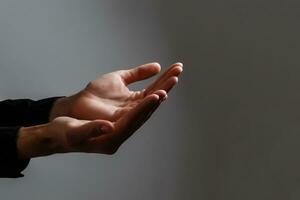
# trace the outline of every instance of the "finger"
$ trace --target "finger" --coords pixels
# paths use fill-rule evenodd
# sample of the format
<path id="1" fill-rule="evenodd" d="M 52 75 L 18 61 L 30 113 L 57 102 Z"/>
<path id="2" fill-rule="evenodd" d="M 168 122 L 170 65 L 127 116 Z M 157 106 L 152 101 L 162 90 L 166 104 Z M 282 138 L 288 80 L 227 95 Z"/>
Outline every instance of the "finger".
<path id="1" fill-rule="evenodd" d="M 164 90 L 158 90 L 153 93 L 154 94 L 158 95 L 160 100 L 162 100 L 166 98 L 167 94 L 168 93 Z"/>
<path id="2" fill-rule="evenodd" d="M 102 135 L 100 137 L 92 138 L 89 142 L 87 147 L 86 152 L 93 152 L 104 153 L 108 150 L 112 148 L 114 153 L 124 141 L 128 138 L 141 126 L 146 122 L 152 114 L 159 106 L 161 102 L 160 98 L 166 98 L 166 91 L 159 90 L 155 92 L 155 94 L 150 95 L 142 102 L 132 110 L 131 109 L 128 113 L 115 123 L 114 131 L 108 134 Z"/>
<path id="3" fill-rule="evenodd" d="M 159 63 L 148 63 L 131 69 L 119 71 L 121 76 L 123 79 L 125 84 L 127 85 L 137 81 L 143 80 L 151 77 L 159 73 L 161 68 Z"/>
<path id="4" fill-rule="evenodd" d="M 160 86 L 169 78 L 173 76 L 178 76 L 183 70 L 182 66 L 184 65 L 181 63 L 176 63 L 172 65 L 161 75 L 161 76 L 146 88 L 145 93 L 146 95 L 150 94 L 159 89 L 161 89 Z"/>
<path id="5" fill-rule="evenodd" d="M 146 91 L 144 90 L 140 91 L 131 91 L 131 93 L 130 97 L 127 98 L 127 101 L 136 101 L 137 99 L 141 99 L 145 97 L 146 96 L 148 95 L 144 92 Z M 166 91 L 162 89 L 158 90 L 154 91 L 156 92 L 152 92 L 152 94 L 156 94 L 160 96 L 165 97 L 166 93 Z"/>
<path id="6" fill-rule="evenodd" d="M 172 77 L 171 77 L 161 85 L 161 89 L 165 90 L 167 93 L 178 83 L 178 77 L 174 76 Z"/>
<path id="7" fill-rule="evenodd" d="M 112 123 L 108 121 L 102 120 L 96 120 L 84 124 L 79 127 L 74 128 L 74 129 L 67 133 L 66 137 L 68 142 L 71 146 L 78 145 L 82 143 L 91 138 L 97 137 L 112 132 L 114 128 Z"/>
<path id="8" fill-rule="evenodd" d="M 125 115 L 118 121 L 116 123 L 116 131 L 118 135 L 118 138 L 122 141 L 126 140 L 129 137 L 141 126 L 142 126 L 145 121 L 149 118 L 149 113 L 153 112 L 153 109 L 156 109 L 160 103 L 160 99 L 159 95 L 155 94 L 150 94 L 152 95 L 147 96 L 144 100 L 129 112 Z"/>
<path id="9" fill-rule="evenodd" d="M 165 101 L 168 97 L 167 92 L 164 90 L 159 90 L 157 91 L 153 94 L 157 94 L 159 96 L 160 100 L 159 99 L 159 104 L 158 104 L 152 108 L 152 111 L 151 109 L 145 118 L 144 117 L 142 124 L 144 124 L 151 116 L 163 101 Z"/>
<path id="10" fill-rule="evenodd" d="M 169 83 L 170 81 L 170 80 L 173 76 L 173 80 L 175 76 L 177 78 L 183 70 L 182 67 L 178 66 L 174 68 L 168 73 L 168 76 L 167 76 L 155 85 L 156 86 L 152 89 L 153 91 L 161 89 L 165 89 L 164 87 L 168 81 Z M 151 90 L 150 92 L 152 92 Z"/>
<path id="11" fill-rule="evenodd" d="M 136 130 L 144 124 L 151 116 L 160 105 L 162 102 L 166 100 L 168 96 L 166 91 L 164 90 L 158 90 L 153 93 L 154 94 L 155 94 L 159 96 L 159 102 L 152 107 L 146 114 L 146 112 L 142 115 L 140 116 L 140 120 L 139 124 L 136 129 Z"/>

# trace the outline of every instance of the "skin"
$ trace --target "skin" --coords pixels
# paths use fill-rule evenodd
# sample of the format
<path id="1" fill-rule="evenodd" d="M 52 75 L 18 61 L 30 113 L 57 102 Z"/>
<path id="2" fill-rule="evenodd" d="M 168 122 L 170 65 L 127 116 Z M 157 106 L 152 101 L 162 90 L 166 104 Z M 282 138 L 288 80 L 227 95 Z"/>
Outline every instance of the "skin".
<path id="1" fill-rule="evenodd" d="M 127 139 L 147 121 L 155 110 L 159 107 L 161 103 L 167 99 L 167 93 L 175 86 L 178 81 L 178 77 L 183 70 L 181 63 L 176 63 L 172 65 L 152 83 L 144 89 L 137 91 L 130 91 L 128 85 L 138 81 L 142 81 L 160 73 L 161 68 L 158 63 L 149 63 L 126 70 L 121 70 L 102 75 L 91 81 L 84 89 L 73 95 L 59 99 L 54 104 L 49 117 L 49 123 L 31 127 L 21 127 L 17 143 L 18 154 L 20 159 L 24 159 L 58 153 L 79 152 L 109 154 L 114 154 L 123 142 Z"/>

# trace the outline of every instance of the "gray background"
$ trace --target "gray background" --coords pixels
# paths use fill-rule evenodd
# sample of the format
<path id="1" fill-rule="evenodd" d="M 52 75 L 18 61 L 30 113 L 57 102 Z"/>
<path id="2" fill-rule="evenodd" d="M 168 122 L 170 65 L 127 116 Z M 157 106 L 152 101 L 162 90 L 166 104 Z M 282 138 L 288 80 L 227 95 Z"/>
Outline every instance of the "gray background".
<path id="1" fill-rule="evenodd" d="M 32 98 L 37 99 L 52 96 L 72 94 L 98 75 L 111 71 L 158 60 L 164 69 L 174 61 L 183 61 L 186 67 L 180 83 L 170 95 L 169 99 L 142 129 L 125 143 L 115 156 L 72 154 L 33 159 L 25 172 L 25 177 L 20 179 L 0 179 L 0 193 L 2 199 L 92 199 L 117 200 L 121 199 L 178 200 L 186 199 L 197 200 L 251 200 L 295 200 L 300 198 L 300 160 L 299 156 L 300 146 L 299 71 L 299 36 L 300 2 L 295 0 L 227 0 L 179 1 L 151 0 L 129 1 L 105 0 L 0 0 L 0 99 L 15 98 Z"/>

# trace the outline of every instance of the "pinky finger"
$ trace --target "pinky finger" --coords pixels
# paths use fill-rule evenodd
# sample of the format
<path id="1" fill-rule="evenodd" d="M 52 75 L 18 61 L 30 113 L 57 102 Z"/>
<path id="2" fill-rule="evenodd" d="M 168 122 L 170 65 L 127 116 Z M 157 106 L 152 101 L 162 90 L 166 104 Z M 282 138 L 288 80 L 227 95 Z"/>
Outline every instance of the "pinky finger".
<path id="1" fill-rule="evenodd" d="M 116 129 L 119 140 L 123 141 L 125 140 L 133 134 L 136 130 L 142 126 L 145 121 L 149 118 L 149 113 L 152 113 L 154 109 L 158 108 L 160 96 L 156 94 L 153 94 L 148 96 L 140 103 L 129 112 L 116 122 Z"/>

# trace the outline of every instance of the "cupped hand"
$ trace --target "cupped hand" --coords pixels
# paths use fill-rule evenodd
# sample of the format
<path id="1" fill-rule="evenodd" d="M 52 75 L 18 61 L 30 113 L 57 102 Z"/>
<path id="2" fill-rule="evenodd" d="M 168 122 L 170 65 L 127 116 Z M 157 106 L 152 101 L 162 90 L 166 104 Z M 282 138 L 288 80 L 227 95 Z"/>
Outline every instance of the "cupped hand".
<path id="1" fill-rule="evenodd" d="M 107 120 L 114 122 L 121 118 L 129 112 L 130 112 L 146 98 L 152 94 L 168 97 L 165 93 L 169 92 L 178 81 L 178 76 L 182 71 L 182 63 L 176 63 L 170 66 L 165 72 L 146 88 L 139 91 L 130 91 L 128 87 L 129 84 L 149 78 L 159 73 L 161 68 L 158 63 L 149 63 L 126 70 L 121 70 L 102 75 L 92 81 L 81 91 L 74 95 L 67 98 L 64 108 L 59 109 L 55 109 L 53 114 L 51 116 L 51 120 L 57 117 L 56 113 L 59 113 L 59 110 L 67 111 L 64 114 L 58 114 L 58 117 L 62 115 L 85 120 L 91 120 L 100 119 Z"/>
<path id="2" fill-rule="evenodd" d="M 126 113 L 115 122 L 111 122 L 106 120 L 80 120 L 68 117 L 58 117 L 48 124 L 43 138 L 51 138 L 51 140 L 56 148 L 50 153 L 82 152 L 93 153 L 111 154 L 115 153 L 122 143 L 135 132 L 138 128 L 142 126 L 146 120 L 150 117 L 154 110 L 158 107 L 160 103 L 166 99 L 166 94 L 160 93 L 148 94 L 137 106 L 133 108 L 131 112 Z"/>
<path id="3" fill-rule="evenodd" d="M 56 101 L 51 111 L 48 124 L 31 127 L 24 127 L 20 129 L 17 144 L 17 151 L 20 159 L 25 159 L 33 157 L 49 155 L 54 153 L 77 152 L 84 152 L 110 154 L 115 153 L 122 143 L 144 124 L 163 101 L 167 99 L 167 94 L 178 81 L 178 76 L 182 71 L 182 63 L 176 63 L 172 65 L 158 78 L 154 82 L 144 89 L 139 91 L 131 91 L 127 88 L 129 84 L 152 77 L 160 72 L 160 65 L 157 63 L 149 63 L 127 70 L 121 70 L 106 74 L 97 78 L 89 83 L 83 90 L 72 96 L 59 99 Z"/>

